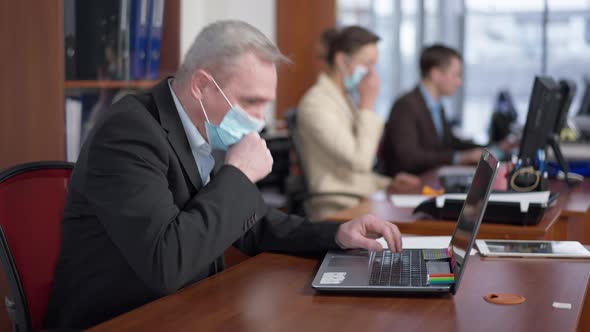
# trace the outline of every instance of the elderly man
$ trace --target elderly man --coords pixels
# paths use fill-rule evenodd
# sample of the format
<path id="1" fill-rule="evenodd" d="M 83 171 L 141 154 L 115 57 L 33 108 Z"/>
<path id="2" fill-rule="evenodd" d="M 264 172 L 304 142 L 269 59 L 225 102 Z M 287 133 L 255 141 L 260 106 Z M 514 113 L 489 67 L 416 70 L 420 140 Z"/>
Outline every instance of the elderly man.
<path id="1" fill-rule="evenodd" d="M 257 132 L 264 126 L 263 115 L 265 107 L 274 100 L 277 76 L 276 65 L 285 59 L 273 43 L 254 27 L 239 21 L 223 21 L 210 24 L 199 34 L 175 77 L 165 79 L 146 94 L 126 97 L 112 106 L 96 124 L 83 147 L 71 180 L 63 224 L 62 249 L 55 275 L 55 280 L 44 327 L 85 328 L 111 318 L 203 279 L 221 270 L 223 251 L 232 244 L 248 254 L 269 251 L 296 253 L 320 252 L 334 248 L 351 248 L 382 249 L 375 237 L 383 235 L 392 250 L 401 250 L 400 232 L 395 225 L 367 216 L 340 225 L 336 223 L 314 223 L 267 207 L 254 183 L 269 174 L 273 162 L 269 151 Z"/>

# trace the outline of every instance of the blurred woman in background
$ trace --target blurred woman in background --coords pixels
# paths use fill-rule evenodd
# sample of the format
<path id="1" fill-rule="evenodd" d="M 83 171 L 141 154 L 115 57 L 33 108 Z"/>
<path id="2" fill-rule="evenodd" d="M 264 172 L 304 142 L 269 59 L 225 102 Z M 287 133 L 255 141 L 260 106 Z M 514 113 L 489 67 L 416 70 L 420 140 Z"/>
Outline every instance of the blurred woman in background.
<path id="1" fill-rule="evenodd" d="M 299 104 L 297 118 L 297 128 L 301 143 L 301 162 L 307 174 L 308 186 L 312 192 L 346 192 L 366 196 L 383 189 L 395 192 L 418 192 L 421 184 L 419 178 L 402 172 L 392 179 L 373 172 L 377 150 L 385 121 L 374 111 L 380 84 L 375 68 L 378 58 L 377 44 L 379 37 L 370 31 L 358 26 L 350 26 L 340 30 L 332 29 L 325 31 L 321 37 L 327 69 L 320 74 L 316 84 L 309 89 Z M 311 202 L 313 218 L 322 218 L 341 209 L 353 206 L 359 203 L 358 199 L 340 196 L 327 196 L 315 199 Z"/>

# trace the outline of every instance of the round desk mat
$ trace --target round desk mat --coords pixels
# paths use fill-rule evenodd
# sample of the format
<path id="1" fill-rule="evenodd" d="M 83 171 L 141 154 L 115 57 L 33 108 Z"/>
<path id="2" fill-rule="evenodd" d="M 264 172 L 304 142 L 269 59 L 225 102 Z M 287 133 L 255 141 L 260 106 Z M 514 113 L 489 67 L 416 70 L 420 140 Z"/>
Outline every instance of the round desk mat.
<path id="1" fill-rule="evenodd" d="M 522 303 L 526 301 L 526 299 L 524 296 L 508 293 L 489 293 L 483 297 L 486 301 L 491 303 L 498 304 L 507 305 L 518 304 Z"/>

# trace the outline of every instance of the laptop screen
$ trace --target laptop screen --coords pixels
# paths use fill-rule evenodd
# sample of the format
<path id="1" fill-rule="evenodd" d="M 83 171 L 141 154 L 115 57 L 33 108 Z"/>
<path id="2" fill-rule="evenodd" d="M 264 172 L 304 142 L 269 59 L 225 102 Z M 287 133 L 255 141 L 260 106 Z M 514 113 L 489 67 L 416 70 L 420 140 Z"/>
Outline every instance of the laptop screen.
<path id="1" fill-rule="evenodd" d="M 455 293 L 458 288 L 466 261 L 469 256 L 486 207 L 498 164 L 498 162 L 488 151 L 484 150 L 474 174 L 472 183 L 468 192 L 453 235 L 450 244 L 450 251 L 452 252 L 451 263 L 455 279 L 455 283 L 452 292 Z"/>

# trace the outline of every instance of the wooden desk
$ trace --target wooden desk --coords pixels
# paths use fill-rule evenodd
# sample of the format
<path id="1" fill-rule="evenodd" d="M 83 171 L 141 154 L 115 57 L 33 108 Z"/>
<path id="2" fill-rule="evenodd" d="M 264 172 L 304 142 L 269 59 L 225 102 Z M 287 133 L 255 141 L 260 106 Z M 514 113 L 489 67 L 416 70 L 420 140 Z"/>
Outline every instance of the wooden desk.
<path id="1" fill-rule="evenodd" d="M 556 204 L 548 209 L 539 224 L 532 226 L 522 226 L 485 223 L 485 218 L 478 235 L 479 238 L 524 239 L 571 240 L 577 240 L 583 243 L 590 243 L 590 180 L 585 180 L 582 184 L 569 189 L 563 181 L 550 180 L 550 190 L 559 192 L 560 196 Z M 395 207 L 384 193 L 379 193 L 362 202 L 358 206 L 341 211 L 327 218 L 333 221 L 346 221 L 365 214 L 372 214 L 385 220 L 395 222 L 402 233 L 425 235 L 451 235 L 455 226 L 455 221 L 447 221 L 419 219 L 412 214 L 413 209 Z M 430 172 L 423 176 L 423 181 L 431 186 L 438 187 L 436 172 Z"/>
<path id="2" fill-rule="evenodd" d="M 274 331 L 441 331 L 575 331 L 579 324 L 590 273 L 590 263 L 583 261 L 562 260 L 482 259 L 478 256 L 471 257 L 457 295 L 431 298 L 413 297 L 331 295 L 317 293 L 309 286 L 319 265 L 318 259 L 264 253 L 175 294 L 158 300 L 91 329 L 91 331 Z M 481 297 L 490 292 L 510 292 L 525 296 L 527 301 L 520 305 L 502 306 L 488 303 Z M 572 303 L 572 310 L 552 308 L 553 301 Z M 590 326 L 583 325 L 578 330 L 589 330 Z"/>
<path id="3" fill-rule="evenodd" d="M 579 241 L 585 244 L 590 244 L 590 179 L 585 179 L 584 182 L 570 189 L 563 181 L 554 180 L 550 181 L 550 190 L 560 192 L 560 198 L 558 204 L 560 204 L 562 212 L 560 214 L 558 221 L 558 228 L 562 228 L 566 235 L 566 239 Z"/>
<path id="4" fill-rule="evenodd" d="M 570 188 L 565 182 L 557 180 L 549 180 L 549 186 L 551 191 L 558 192 L 560 193 L 560 202 L 563 213 L 568 216 L 583 216 L 590 211 L 590 179 L 586 178 L 582 183 Z"/>

